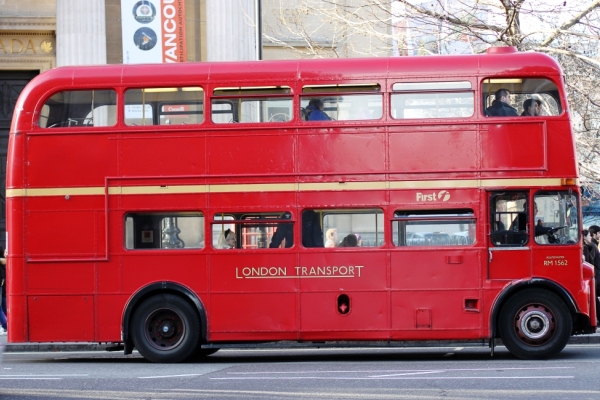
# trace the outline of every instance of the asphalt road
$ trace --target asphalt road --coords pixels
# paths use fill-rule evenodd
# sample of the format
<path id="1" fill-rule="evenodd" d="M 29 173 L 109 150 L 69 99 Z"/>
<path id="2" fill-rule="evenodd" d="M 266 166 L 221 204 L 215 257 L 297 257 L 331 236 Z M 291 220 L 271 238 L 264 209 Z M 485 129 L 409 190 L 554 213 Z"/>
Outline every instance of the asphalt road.
<path id="1" fill-rule="evenodd" d="M 0 370 L 0 399 L 192 399 L 406 399 L 600 399 L 600 345 L 570 345 L 554 359 L 538 361 L 517 360 L 502 347 L 498 347 L 493 359 L 486 348 L 341 349 L 252 350 L 223 350 L 201 361 L 182 364 L 151 364 L 136 354 L 125 356 L 120 353 L 92 352 L 52 353 L 5 353 Z"/>

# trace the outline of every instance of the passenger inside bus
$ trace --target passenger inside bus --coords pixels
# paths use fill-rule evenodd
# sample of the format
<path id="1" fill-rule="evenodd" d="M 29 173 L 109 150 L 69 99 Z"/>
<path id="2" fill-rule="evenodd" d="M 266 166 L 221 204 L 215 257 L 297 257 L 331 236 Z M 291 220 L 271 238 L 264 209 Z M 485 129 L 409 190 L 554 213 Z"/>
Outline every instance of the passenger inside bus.
<path id="1" fill-rule="evenodd" d="M 223 232 L 220 235 L 217 247 L 219 249 L 232 249 L 236 247 L 236 241 L 235 232 L 230 229 L 228 229 Z"/>
<path id="2" fill-rule="evenodd" d="M 302 245 L 307 248 L 324 247 L 323 236 L 319 215 L 313 209 L 307 209 L 302 214 Z"/>
<path id="3" fill-rule="evenodd" d="M 337 245 L 338 238 L 337 234 L 337 230 L 335 228 L 331 228 L 327 230 L 326 235 L 326 241 L 324 247 L 329 248 L 336 247 Z"/>
<path id="4" fill-rule="evenodd" d="M 322 100 L 318 98 L 314 98 L 309 101 L 309 105 L 305 108 L 308 114 L 308 121 L 321 121 L 332 120 L 323 110 L 324 108 L 324 104 Z"/>
<path id="5" fill-rule="evenodd" d="M 278 224 L 269 244 L 269 248 L 279 248 L 283 241 L 284 245 L 284 248 L 288 248 L 292 247 L 294 243 L 293 230 L 293 225 L 294 224 L 290 223 L 283 222 Z M 286 212 L 280 217 L 283 219 L 291 219 L 291 214 Z"/>
<path id="6" fill-rule="evenodd" d="M 486 109 L 486 116 L 518 116 L 517 110 L 510 105 L 510 91 L 504 88 L 500 88 L 495 93 L 495 98 L 491 106 Z"/>
<path id="7" fill-rule="evenodd" d="M 353 234 L 349 234 L 344 238 L 342 242 L 341 247 L 357 247 L 358 245 L 358 240 L 357 236 Z"/>
<path id="8" fill-rule="evenodd" d="M 523 111 L 520 116 L 537 116 L 541 115 L 541 107 L 542 103 L 541 100 L 535 99 L 528 99 L 523 102 Z"/>

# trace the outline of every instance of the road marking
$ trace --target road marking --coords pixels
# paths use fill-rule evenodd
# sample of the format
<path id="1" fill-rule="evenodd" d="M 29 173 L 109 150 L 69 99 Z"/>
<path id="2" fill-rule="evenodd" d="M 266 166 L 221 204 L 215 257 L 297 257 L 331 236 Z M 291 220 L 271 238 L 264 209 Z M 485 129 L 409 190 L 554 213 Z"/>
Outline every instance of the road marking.
<path id="1" fill-rule="evenodd" d="M 88 374 L 16 374 L 14 375 L 0 375 L 0 378 L 5 377 L 86 377 L 90 375 Z"/>
<path id="2" fill-rule="evenodd" d="M 179 375 L 170 375 L 158 376 L 138 377 L 138 379 L 153 379 L 166 378 L 181 377 L 185 377 L 200 376 L 204 374 L 181 374 Z"/>
<path id="3" fill-rule="evenodd" d="M 10 377 L 0 376 L 0 380 L 61 380 L 64 378 L 52 377 Z"/>
<path id="4" fill-rule="evenodd" d="M 262 376 L 258 377 L 236 377 L 208 378 L 212 380 L 307 380 L 311 379 L 316 380 L 463 380 L 478 380 L 515 379 L 574 379 L 574 376 L 529 376 L 507 377 L 475 377 L 471 376 L 455 377 L 386 377 L 321 377 L 317 376 L 299 377 L 275 377 Z"/>
<path id="5" fill-rule="evenodd" d="M 269 371 L 247 372 L 227 372 L 227 374 L 234 375 L 249 375 L 270 374 L 268 375 L 277 374 L 318 374 L 361 373 L 402 373 L 421 372 L 438 371 L 447 372 L 466 371 L 470 372 L 477 371 L 495 371 L 526 370 L 545 370 L 568 369 L 572 369 L 575 367 L 494 367 L 490 368 L 467 368 L 453 369 L 403 370 L 394 369 L 390 370 L 334 370 L 312 371 Z"/>

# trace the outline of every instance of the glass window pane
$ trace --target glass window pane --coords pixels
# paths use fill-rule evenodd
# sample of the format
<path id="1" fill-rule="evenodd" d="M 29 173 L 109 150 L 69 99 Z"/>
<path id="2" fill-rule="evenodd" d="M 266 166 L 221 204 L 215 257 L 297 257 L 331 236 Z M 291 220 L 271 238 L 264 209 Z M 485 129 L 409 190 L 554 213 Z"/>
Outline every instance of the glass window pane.
<path id="1" fill-rule="evenodd" d="M 538 192 L 534 197 L 534 206 L 535 242 L 539 244 L 550 245 L 575 244 L 579 243 L 579 237 L 581 229 L 579 225 L 578 211 L 578 200 L 576 195 L 565 192 L 556 191 L 554 192 Z"/>
<path id="2" fill-rule="evenodd" d="M 562 107 L 560 101 L 560 95 L 557 87 L 553 82 L 548 79 L 540 78 L 533 79 L 527 78 L 485 79 L 482 86 L 484 109 L 483 111 L 484 115 L 492 117 L 503 116 L 509 116 L 508 114 L 497 111 L 499 107 L 508 105 L 514 109 L 517 115 L 529 117 L 542 116 L 554 116 L 559 115 L 562 111 Z M 506 105 L 497 105 L 497 98 Z"/>
<path id="3" fill-rule="evenodd" d="M 139 213 L 135 214 L 127 214 L 125 222 L 125 245 L 127 249 L 200 249 L 204 247 L 204 215 L 197 213 L 171 213 L 167 214 L 151 213 Z"/>
<path id="4" fill-rule="evenodd" d="M 396 119 L 424 119 L 447 118 L 464 118 L 472 116 L 474 112 L 474 95 L 471 91 L 461 93 L 399 93 L 390 95 L 392 102 L 391 106 L 392 117 Z"/>
<path id="5" fill-rule="evenodd" d="M 204 118 L 204 90 L 200 87 L 174 87 L 172 88 L 154 88 L 132 89 L 126 91 L 125 96 L 125 121 L 126 125 L 134 126 L 155 125 L 176 125 L 199 124 L 203 122 Z"/>
<path id="6" fill-rule="evenodd" d="M 499 192 L 491 195 L 491 228 L 492 232 L 491 236 L 492 242 L 495 246 L 522 246 L 528 243 L 528 231 L 529 211 L 527 199 L 528 197 L 528 192 Z"/>
<path id="7" fill-rule="evenodd" d="M 310 97 L 304 96 L 301 100 L 301 111 L 302 119 L 306 121 L 316 121 L 339 120 L 349 121 L 352 120 L 374 120 L 382 118 L 382 96 L 378 94 L 355 94 L 357 95 L 331 96 Z"/>
<path id="8" fill-rule="evenodd" d="M 87 127 L 112 126 L 116 124 L 116 93 L 112 90 L 89 90 L 85 91 L 66 91 L 60 92 L 54 95 L 46 101 L 40 113 L 39 125 L 43 128 L 70 127 Z"/>
<path id="9" fill-rule="evenodd" d="M 384 233 L 383 214 L 381 210 L 364 210 L 360 209 L 354 210 L 316 210 L 322 217 L 322 230 L 324 233 L 324 247 L 328 248 L 341 247 L 379 247 L 383 245 L 384 241 Z"/>
<path id="10" fill-rule="evenodd" d="M 292 107 L 293 102 L 291 98 L 251 98 L 221 99 L 212 101 L 212 121 L 215 123 L 230 123 L 234 122 L 247 123 L 286 122 L 291 120 L 293 116 Z"/>
<path id="11" fill-rule="evenodd" d="M 395 246 L 465 246 L 474 245 L 476 238 L 476 221 L 472 210 L 433 210 L 431 211 L 400 211 L 395 213 L 393 224 L 393 242 Z"/>
<path id="12" fill-rule="evenodd" d="M 259 213 L 225 214 L 220 213 L 215 215 L 212 231 L 212 244 L 215 249 L 260 249 L 291 248 L 294 244 L 293 222 L 289 221 L 291 218 L 291 214 L 286 212 L 279 213 Z"/>

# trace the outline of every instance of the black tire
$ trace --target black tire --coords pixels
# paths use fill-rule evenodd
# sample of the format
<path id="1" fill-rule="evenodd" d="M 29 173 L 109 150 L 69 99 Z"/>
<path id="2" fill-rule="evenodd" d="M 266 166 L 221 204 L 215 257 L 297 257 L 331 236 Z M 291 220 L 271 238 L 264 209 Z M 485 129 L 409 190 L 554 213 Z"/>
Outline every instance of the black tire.
<path id="1" fill-rule="evenodd" d="M 565 303 L 555 294 L 543 289 L 534 289 L 520 292 L 508 299 L 501 310 L 499 318 L 499 333 L 504 344 L 511 353 L 522 359 L 542 359 L 550 357 L 560 352 L 566 345 L 571 335 L 572 329 L 572 317 Z"/>
<path id="2" fill-rule="evenodd" d="M 147 299 L 135 310 L 131 322 L 131 329 L 134 346 L 142 356 L 152 362 L 167 363 L 181 362 L 193 356 L 195 351 L 199 347 L 200 337 L 200 322 L 198 314 L 191 304 L 180 297 L 170 294 L 161 294 Z"/>

